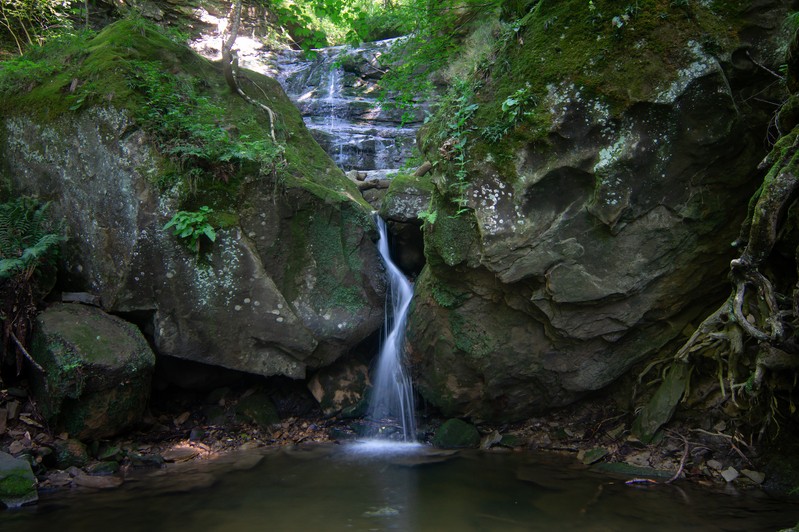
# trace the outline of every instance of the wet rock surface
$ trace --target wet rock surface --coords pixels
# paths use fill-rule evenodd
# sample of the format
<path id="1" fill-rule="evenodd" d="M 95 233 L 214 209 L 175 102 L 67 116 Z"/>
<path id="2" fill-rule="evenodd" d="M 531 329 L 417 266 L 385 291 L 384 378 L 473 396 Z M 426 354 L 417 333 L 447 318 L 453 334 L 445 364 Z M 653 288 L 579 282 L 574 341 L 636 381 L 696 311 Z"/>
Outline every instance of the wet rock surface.
<path id="1" fill-rule="evenodd" d="M 31 469 L 30 463 L 24 460 L 15 458 L 9 454 L 4 452 L 0 452 L 0 500 L 7 508 L 13 508 L 28 504 L 35 503 L 38 499 L 36 488 L 36 480 Z"/>

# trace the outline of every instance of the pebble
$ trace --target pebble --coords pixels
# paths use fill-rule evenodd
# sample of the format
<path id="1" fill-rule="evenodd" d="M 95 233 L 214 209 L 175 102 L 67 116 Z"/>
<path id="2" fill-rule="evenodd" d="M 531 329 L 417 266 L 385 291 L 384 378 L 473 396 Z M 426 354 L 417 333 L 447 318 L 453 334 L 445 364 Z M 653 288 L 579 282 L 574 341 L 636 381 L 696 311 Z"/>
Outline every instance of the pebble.
<path id="1" fill-rule="evenodd" d="M 742 469 L 741 473 L 748 478 L 758 485 L 763 483 L 765 479 L 765 474 L 761 472 L 746 469 Z"/>
<path id="2" fill-rule="evenodd" d="M 200 454 L 198 450 L 191 447 L 181 446 L 177 447 L 174 447 L 166 451 L 161 455 L 166 462 L 172 462 L 176 463 L 188 461 L 196 457 Z"/>
<path id="3" fill-rule="evenodd" d="M 738 478 L 740 475 L 738 471 L 732 467 L 728 467 L 728 468 L 720 473 L 726 482 L 731 482 Z"/>
<path id="4" fill-rule="evenodd" d="M 176 427 L 178 427 L 182 425 L 189 419 L 190 415 L 191 415 L 189 411 L 185 411 L 180 415 L 176 418 L 175 418 L 173 422 Z"/>

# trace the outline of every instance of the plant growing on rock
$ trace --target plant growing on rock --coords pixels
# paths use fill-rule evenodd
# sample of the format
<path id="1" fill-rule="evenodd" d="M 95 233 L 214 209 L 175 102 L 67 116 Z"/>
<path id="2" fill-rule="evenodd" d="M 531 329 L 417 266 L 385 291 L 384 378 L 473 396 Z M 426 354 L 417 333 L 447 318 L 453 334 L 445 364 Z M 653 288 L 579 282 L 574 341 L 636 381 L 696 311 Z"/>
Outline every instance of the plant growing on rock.
<path id="1" fill-rule="evenodd" d="M 214 211 L 207 206 L 203 206 L 197 211 L 179 211 L 165 224 L 164 229 L 174 228 L 173 234 L 186 241 L 187 245 L 199 255 L 200 250 L 200 241 L 201 237 L 205 237 L 213 243 L 216 238 L 216 233 L 208 218 Z"/>
<path id="2" fill-rule="evenodd" d="M 494 143 L 500 141 L 508 132 L 513 130 L 522 120 L 532 115 L 532 110 L 537 104 L 537 99 L 530 92 L 530 84 L 526 83 L 524 87 L 516 90 L 512 95 L 507 97 L 501 105 L 502 116 L 497 122 L 483 128 L 481 132 L 483 137 L 490 142 Z"/>
<path id="3" fill-rule="evenodd" d="M 5 365 L 11 365 L 10 358 L 16 354 L 14 363 L 17 373 L 21 372 L 23 356 L 28 357 L 27 351 L 36 310 L 37 294 L 49 292 L 46 281 L 37 274 L 52 266 L 60 243 L 64 240 L 60 230 L 50 222 L 47 211 L 50 203 L 40 203 L 32 198 L 23 197 L 0 205 L 0 323 L 2 327 L 2 343 Z"/>

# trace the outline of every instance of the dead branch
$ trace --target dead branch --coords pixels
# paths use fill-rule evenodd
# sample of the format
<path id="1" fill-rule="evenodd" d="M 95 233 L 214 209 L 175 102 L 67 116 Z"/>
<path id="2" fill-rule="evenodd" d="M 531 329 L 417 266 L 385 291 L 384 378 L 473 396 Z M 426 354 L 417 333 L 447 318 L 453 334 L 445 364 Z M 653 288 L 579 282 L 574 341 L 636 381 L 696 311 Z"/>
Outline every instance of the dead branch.
<path id="1" fill-rule="evenodd" d="M 42 366 L 37 363 L 25 348 L 13 332 L 10 335 L 11 340 L 15 343 L 17 348 L 34 367 L 41 372 L 46 373 Z"/>

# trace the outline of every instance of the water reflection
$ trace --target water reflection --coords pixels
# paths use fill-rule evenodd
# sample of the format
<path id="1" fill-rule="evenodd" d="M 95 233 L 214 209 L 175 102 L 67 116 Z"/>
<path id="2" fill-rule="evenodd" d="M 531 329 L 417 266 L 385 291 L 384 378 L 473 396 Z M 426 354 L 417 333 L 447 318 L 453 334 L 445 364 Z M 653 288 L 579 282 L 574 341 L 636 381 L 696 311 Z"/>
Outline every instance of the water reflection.
<path id="1" fill-rule="evenodd" d="M 114 531 L 345 531 L 587 531 L 686 530 L 773 531 L 797 524 L 799 509 L 795 504 L 773 499 L 759 491 L 735 492 L 699 489 L 688 484 L 634 486 L 583 470 L 573 459 L 538 455 L 439 451 L 423 446 L 384 442 L 349 446 L 319 446 L 234 456 L 218 462 L 183 467 L 131 480 L 118 490 L 87 495 L 57 494 L 43 497 L 40 506 L 0 515 L 0 529 L 12 532 L 57 529 L 62 532 L 102 528 Z"/>

